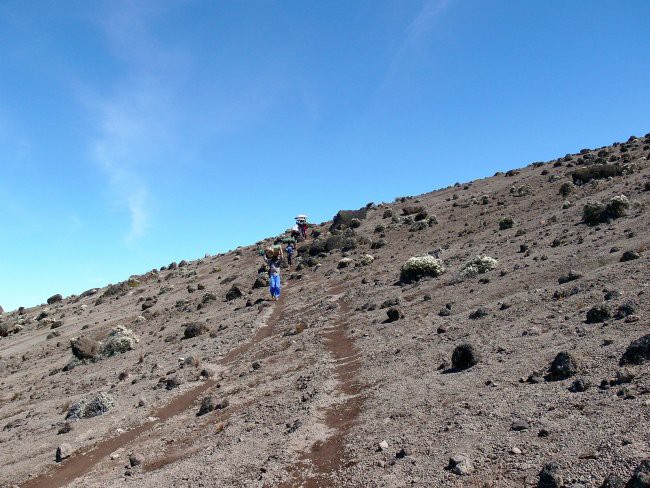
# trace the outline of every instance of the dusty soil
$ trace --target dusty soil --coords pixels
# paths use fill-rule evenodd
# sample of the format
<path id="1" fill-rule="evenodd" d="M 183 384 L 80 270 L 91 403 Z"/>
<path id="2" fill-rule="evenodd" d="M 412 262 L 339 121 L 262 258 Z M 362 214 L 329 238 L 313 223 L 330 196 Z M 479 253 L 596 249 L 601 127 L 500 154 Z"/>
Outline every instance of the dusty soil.
<path id="1" fill-rule="evenodd" d="M 105 297 L 106 287 L 93 294 L 0 315 L 0 324 L 10 332 L 0 339 L 0 487 L 109 487 L 127 484 L 140 487 L 497 486 L 536 486 L 543 465 L 556 460 L 565 487 L 598 487 L 609 473 L 628 481 L 638 463 L 650 457 L 650 363 L 622 366 L 618 363 L 630 342 L 650 332 L 649 311 L 650 136 L 630 141 L 390 203 L 368 206 L 366 217 L 331 234 L 328 222 L 315 226 L 323 240 L 335 234 L 354 244 L 300 257 L 298 268 L 284 269 L 282 300 L 270 302 L 266 288 L 252 288 L 262 263 L 256 251 L 274 238 L 224 254 L 138 275 Z M 100 341 L 117 325 L 128 326 L 140 340 L 130 351 L 65 368 L 73 358 L 69 341 L 80 336 Z M 584 204 L 624 194 L 630 202 L 626 214 L 591 226 L 582 221 Z M 446 272 L 407 284 L 400 282 L 400 268 L 411 256 L 438 255 Z M 65 423 L 71 403 L 108 391 L 116 405 L 103 415 Z M 562 350 L 577 358 L 577 374 L 559 381 L 544 380 L 552 360 Z M 477 364 L 461 371 L 451 366 L 453 348 L 468 342 L 481 354 Z M 464 276 L 460 267 L 479 253 L 498 259 L 498 267 L 483 274 Z M 590 167 L 600 162 L 618 169 L 583 184 L 569 186 L 574 170 Z M 474 469 L 462 476 L 447 468 L 450 456 L 461 453 L 469 457 Z M 606 302 L 612 314 L 596 324 L 585 320 L 589 309 Z M 185 340 L 184 325 L 193 321 L 207 325 L 207 333 Z M 210 395 L 223 407 L 197 417 L 201 402 Z M 54 451 L 65 442 L 74 454 L 57 464 Z M 422 206 L 427 216 L 403 215 L 405 207 Z M 236 282 L 244 295 L 227 302 L 226 294 Z M 591 387 L 578 393 L 568 390 L 577 378 Z M 561 284 L 557 281 L 571 270 L 579 272 L 574 280 Z M 397 306 L 399 320 L 387 321 L 389 306 Z M 138 452 L 143 463 L 131 468 L 128 456 Z M 499 221 L 509 215 L 515 225 L 501 231 Z M 621 262 L 624 251 L 635 251 L 639 258 Z M 338 267 L 343 256 L 353 260 L 349 266 Z M 487 315 L 470 319 L 479 307 Z M 164 388 L 173 377 L 179 387 Z M 363 266 L 366 253 L 375 259 Z"/>

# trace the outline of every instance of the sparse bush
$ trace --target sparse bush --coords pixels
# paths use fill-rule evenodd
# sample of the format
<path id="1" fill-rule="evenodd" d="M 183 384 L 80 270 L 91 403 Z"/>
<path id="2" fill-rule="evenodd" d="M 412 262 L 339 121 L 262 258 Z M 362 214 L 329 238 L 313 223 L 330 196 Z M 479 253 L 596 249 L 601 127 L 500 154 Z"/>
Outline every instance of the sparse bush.
<path id="1" fill-rule="evenodd" d="M 407 206 L 402 209 L 402 213 L 404 216 L 415 215 L 426 210 L 423 206 Z"/>
<path id="2" fill-rule="evenodd" d="M 375 227 L 374 232 L 377 233 L 381 233 L 385 231 L 385 227 L 383 224 L 379 224 Z"/>
<path id="3" fill-rule="evenodd" d="M 84 418 L 89 418 L 104 414 L 105 413 L 115 406 L 115 400 L 110 394 L 102 392 L 90 400 L 82 399 L 72 404 L 67 414 L 66 419 L 77 420 Z"/>
<path id="4" fill-rule="evenodd" d="M 460 274 L 465 277 L 473 277 L 479 274 L 482 274 L 494 269 L 498 266 L 498 261 L 491 257 L 484 255 L 478 255 L 464 264 L 460 269 Z"/>
<path id="5" fill-rule="evenodd" d="M 353 218 L 350 220 L 349 227 L 352 228 L 357 228 L 361 226 L 361 221 L 357 218 Z"/>
<path id="6" fill-rule="evenodd" d="M 367 254 L 363 254 L 359 260 L 359 264 L 362 266 L 366 266 L 372 264 L 374 260 L 374 256 Z"/>
<path id="7" fill-rule="evenodd" d="M 570 182 L 564 182 L 560 187 L 558 192 L 561 196 L 565 197 L 572 193 L 574 189 L 574 185 Z"/>
<path id="8" fill-rule="evenodd" d="M 516 187 L 514 186 L 510 188 L 510 192 L 512 195 L 516 197 L 520 197 L 527 196 L 532 194 L 532 187 L 529 185 L 523 185 Z"/>
<path id="9" fill-rule="evenodd" d="M 116 326 L 109 334 L 101 349 L 103 355 L 109 357 L 126 352 L 133 349 L 135 345 L 139 340 L 133 331 L 123 326 Z"/>
<path id="10" fill-rule="evenodd" d="M 571 173 L 573 181 L 577 186 L 588 182 L 592 180 L 601 179 L 622 175 L 624 171 L 622 167 L 618 165 L 596 164 L 585 168 L 581 168 Z"/>
<path id="11" fill-rule="evenodd" d="M 505 230 L 509 229 L 513 227 L 515 222 L 513 218 L 509 216 L 507 216 L 502 218 L 499 222 L 499 229 L 501 230 Z"/>
<path id="12" fill-rule="evenodd" d="M 425 221 L 417 221 L 410 227 L 409 232 L 416 232 L 421 231 L 427 228 L 429 224 Z"/>
<path id="13" fill-rule="evenodd" d="M 337 266 L 339 269 L 344 268 L 346 268 L 353 264 L 354 260 L 352 258 L 344 257 L 339 262 Z"/>
<path id="14" fill-rule="evenodd" d="M 402 282 L 407 283 L 417 281 L 426 276 L 436 277 L 442 274 L 445 270 L 441 260 L 428 255 L 409 258 L 406 263 L 402 266 L 401 271 L 400 278 Z"/>
<path id="15" fill-rule="evenodd" d="M 595 225 L 606 222 L 611 219 L 616 219 L 625 216 L 630 205 L 630 203 L 627 197 L 623 195 L 612 197 L 608 203 L 598 202 L 588 202 L 583 209 L 583 221 L 590 225 Z"/>

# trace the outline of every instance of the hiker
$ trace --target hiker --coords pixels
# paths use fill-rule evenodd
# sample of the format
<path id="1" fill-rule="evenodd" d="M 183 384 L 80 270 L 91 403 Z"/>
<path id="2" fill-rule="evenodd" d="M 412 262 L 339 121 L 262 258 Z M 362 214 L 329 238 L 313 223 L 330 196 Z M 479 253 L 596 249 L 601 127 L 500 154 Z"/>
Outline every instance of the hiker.
<path id="1" fill-rule="evenodd" d="M 292 258 L 294 251 L 293 243 L 289 242 L 285 250 L 287 255 L 287 259 L 289 267 L 293 266 L 292 265 Z"/>
<path id="2" fill-rule="evenodd" d="M 302 214 L 295 217 L 295 218 L 299 233 L 302 238 L 305 239 L 307 238 L 307 231 L 308 227 L 307 220 L 307 216 Z"/>
<path id="3" fill-rule="evenodd" d="M 277 300 L 280 298 L 281 288 L 280 272 L 281 262 L 283 255 L 281 246 L 274 246 L 267 249 L 264 255 L 265 262 L 269 267 L 269 284 L 270 282 L 269 290 L 273 300 Z"/>

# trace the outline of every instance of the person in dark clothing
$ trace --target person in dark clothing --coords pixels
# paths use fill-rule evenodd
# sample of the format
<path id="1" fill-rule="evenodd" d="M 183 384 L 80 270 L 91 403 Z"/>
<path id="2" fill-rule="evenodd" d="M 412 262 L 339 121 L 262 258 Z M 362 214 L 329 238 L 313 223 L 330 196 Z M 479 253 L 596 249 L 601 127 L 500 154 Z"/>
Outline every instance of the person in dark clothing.
<path id="1" fill-rule="evenodd" d="M 285 251 L 286 251 L 287 259 L 289 267 L 293 266 L 292 265 L 292 260 L 293 254 L 295 250 L 292 243 L 289 243 L 286 248 Z"/>

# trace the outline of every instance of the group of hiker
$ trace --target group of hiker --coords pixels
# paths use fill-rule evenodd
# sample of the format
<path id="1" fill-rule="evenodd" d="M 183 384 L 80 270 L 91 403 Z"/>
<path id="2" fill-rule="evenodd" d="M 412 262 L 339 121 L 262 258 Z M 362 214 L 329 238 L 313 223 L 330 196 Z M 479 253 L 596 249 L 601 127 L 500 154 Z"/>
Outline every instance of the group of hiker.
<path id="1" fill-rule="evenodd" d="M 286 252 L 288 266 L 291 267 L 293 262 L 293 255 L 295 251 L 294 243 L 298 237 L 306 240 L 308 225 L 306 215 L 299 215 L 295 218 L 296 222 L 291 231 L 291 237 L 283 251 L 281 244 L 276 244 L 265 249 L 261 254 L 265 263 L 268 267 L 269 285 L 269 289 L 272 299 L 276 301 L 279 300 L 281 293 L 281 285 L 280 270 L 285 253 Z"/>

